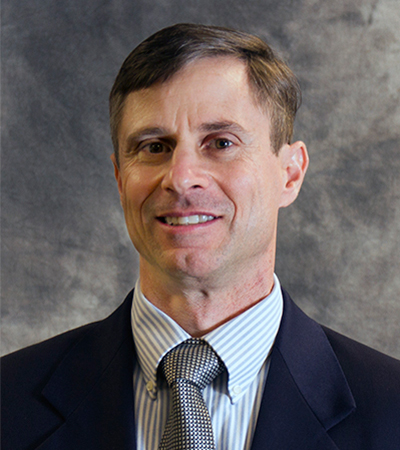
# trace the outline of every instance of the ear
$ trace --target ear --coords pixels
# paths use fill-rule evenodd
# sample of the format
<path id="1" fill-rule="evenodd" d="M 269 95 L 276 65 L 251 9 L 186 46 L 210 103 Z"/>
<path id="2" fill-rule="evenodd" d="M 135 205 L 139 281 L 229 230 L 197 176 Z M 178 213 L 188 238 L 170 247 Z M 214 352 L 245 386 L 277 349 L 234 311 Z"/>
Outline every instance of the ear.
<path id="1" fill-rule="evenodd" d="M 111 161 L 113 162 L 114 168 L 114 173 L 116 181 L 117 181 L 118 189 L 121 201 L 122 201 L 122 184 L 120 168 L 118 166 L 114 152 L 110 157 Z"/>
<path id="2" fill-rule="evenodd" d="M 283 189 L 281 198 L 280 207 L 285 207 L 291 205 L 297 197 L 303 182 L 304 178 L 309 162 L 308 152 L 304 143 L 300 141 L 297 141 L 291 145 L 287 144 L 281 148 L 279 156 L 281 157 L 283 173 Z"/>

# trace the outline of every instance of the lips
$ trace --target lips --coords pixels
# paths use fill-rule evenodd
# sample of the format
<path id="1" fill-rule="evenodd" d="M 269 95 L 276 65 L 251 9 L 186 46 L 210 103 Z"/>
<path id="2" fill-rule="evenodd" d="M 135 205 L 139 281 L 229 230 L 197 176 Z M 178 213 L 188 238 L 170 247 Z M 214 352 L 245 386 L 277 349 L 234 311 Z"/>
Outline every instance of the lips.
<path id="1" fill-rule="evenodd" d="M 162 222 L 172 226 L 183 226 L 201 224 L 215 220 L 217 217 L 212 215 L 200 214 L 199 215 L 181 216 L 165 216 L 159 218 Z"/>

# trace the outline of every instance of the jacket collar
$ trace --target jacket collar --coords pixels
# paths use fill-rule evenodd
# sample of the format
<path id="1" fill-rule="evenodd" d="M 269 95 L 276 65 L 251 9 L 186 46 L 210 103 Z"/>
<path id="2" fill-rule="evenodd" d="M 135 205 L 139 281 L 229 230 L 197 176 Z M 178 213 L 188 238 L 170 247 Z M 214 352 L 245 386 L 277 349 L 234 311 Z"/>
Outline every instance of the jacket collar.
<path id="1" fill-rule="evenodd" d="M 287 293 L 283 290 L 284 310 L 281 325 L 271 356 L 271 362 L 254 437 L 252 449 L 257 450 L 267 448 L 271 450 L 286 448 L 295 448 L 299 450 L 336 450 L 337 447 L 327 434 L 328 430 L 349 416 L 355 410 L 355 402 L 343 372 L 321 326 L 305 315 L 292 301 Z"/>

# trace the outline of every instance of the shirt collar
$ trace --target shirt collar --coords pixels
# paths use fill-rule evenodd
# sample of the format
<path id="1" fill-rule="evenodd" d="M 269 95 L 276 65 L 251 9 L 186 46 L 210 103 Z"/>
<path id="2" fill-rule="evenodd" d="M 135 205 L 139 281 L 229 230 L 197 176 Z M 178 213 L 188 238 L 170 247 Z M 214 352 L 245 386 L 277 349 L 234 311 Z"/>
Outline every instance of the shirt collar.
<path id="1" fill-rule="evenodd" d="M 228 376 L 227 391 L 232 402 L 236 402 L 246 391 L 257 375 L 270 353 L 279 328 L 283 309 L 283 302 L 279 279 L 274 274 L 274 287 L 268 296 L 240 315 L 202 337 L 212 346 L 227 368 Z M 192 336 L 185 331 L 173 320 L 147 300 L 140 289 L 139 279 L 135 288 L 131 316 L 133 335 L 139 362 L 149 394 L 154 399 L 157 394 L 157 371 L 158 365 L 164 355 L 170 350 Z"/>

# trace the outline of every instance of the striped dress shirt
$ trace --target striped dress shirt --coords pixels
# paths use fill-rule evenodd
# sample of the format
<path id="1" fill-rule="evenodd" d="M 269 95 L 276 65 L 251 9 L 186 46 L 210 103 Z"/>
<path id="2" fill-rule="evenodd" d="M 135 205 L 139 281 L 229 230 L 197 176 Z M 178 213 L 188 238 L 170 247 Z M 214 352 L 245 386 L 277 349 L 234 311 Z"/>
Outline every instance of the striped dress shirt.
<path id="1" fill-rule="evenodd" d="M 210 413 L 217 450 L 250 450 L 269 365 L 269 357 L 282 317 L 283 303 L 279 279 L 274 274 L 274 288 L 267 297 L 240 315 L 202 337 L 204 338 L 224 362 L 226 369 L 203 392 L 204 399 Z M 157 374 L 158 365 L 165 354 L 174 347 L 191 337 L 172 319 L 149 302 L 141 292 L 139 279 L 136 285 L 132 307 L 132 328 L 139 364 L 135 365 L 133 376 L 136 437 L 138 450 L 157 450 L 168 417 L 170 406 L 170 391 L 164 379 Z"/>

